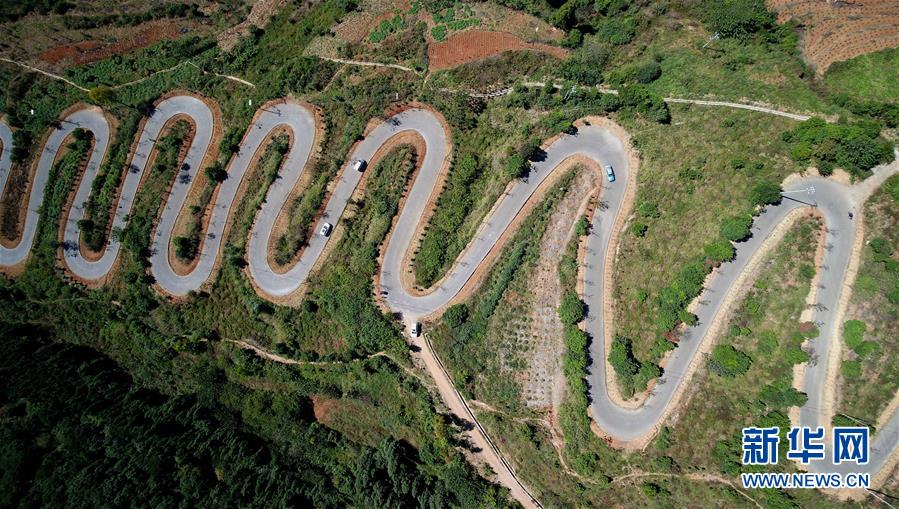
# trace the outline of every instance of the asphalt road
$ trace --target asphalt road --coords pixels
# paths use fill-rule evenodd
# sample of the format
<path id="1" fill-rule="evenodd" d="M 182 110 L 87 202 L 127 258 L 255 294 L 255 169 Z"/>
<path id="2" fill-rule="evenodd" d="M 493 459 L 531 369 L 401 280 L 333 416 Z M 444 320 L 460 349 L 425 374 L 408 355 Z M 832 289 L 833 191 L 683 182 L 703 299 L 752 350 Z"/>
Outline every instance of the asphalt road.
<path id="1" fill-rule="evenodd" d="M 545 159 L 535 163 L 529 177 L 510 186 L 438 288 L 423 295 L 413 294 L 401 284 L 404 255 L 413 241 L 449 150 L 446 134 L 437 118 L 425 109 L 410 109 L 377 126 L 349 155 L 313 236 L 297 264 L 282 274 L 274 272 L 268 262 L 268 247 L 274 223 L 289 194 L 300 177 L 311 152 L 314 136 L 313 114 L 298 104 L 282 103 L 265 107 L 256 116 L 228 170 L 229 176 L 218 191 L 198 262 L 189 274 L 177 275 L 168 262 L 172 230 L 212 137 L 214 117 L 204 102 L 187 95 L 161 101 L 143 129 L 115 211 L 113 227 L 124 226 L 153 146 L 163 126 L 176 115 L 190 116 L 198 129 L 164 207 L 152 240 L 151 269 L 161 289 L 173 295 L 184 295 L 209 281 L 222 247 L 223 234 L 237 191 L 255 152 L 273 129 L 284 126 L 293 132 L 293 143 L 279 179 L 272 185 L 252 229 L 248 251 L 250 273 L 260 290 L 274 298 L 291 294 L 304 281 L 330 239 L 317 234 L 322 221 L 337 224 L 362 174 L 349 168 L 356 158 L 368 160 L 390 137 L 408 130 L 421 135 L 427 147 L 425 158 L 386 247 L 380 280 L 388 307 L 401 314 L 408 325 L 441 309 L 457 296 L 538 187 L 562 161 L 577 154 L 615 167 L 618 179 L 613 183 L 604 182 L 600 199 L 605 203 L 593 217 L 593 229 L 587 241 L 585 300 L 589 309 L 585 327 L 594 339 L 590 347 L 593 360 L 605 360 L 603 305 L 604 267 L 613 258 L 609 252 L 611 226 L 620 213 L 629 170 L 625 147 L 609 130 L 596 126 L 583 126 L 576 135 L 562 135 L 546 151 Z M 606 384 L 606 362 L 595 362 L 588 371 L 592 411 L 599 428 L 617 440 L 632 441 L 651 433 L 660 423 L 678 387 L 688 382 L 685 376 L 716 316 L 722 312 L 722 299 L 758 251 L 759 247 L 789 212 L 799 207 L 815 206 L 824 216 L 828 231 L 817 306 L 813 318 L 822 333 L 809 345 L 815 362 L 807 368 L 801 385 L 810 398 L 800 413 L 801 425 L 827 425 L 820 411 L 826 388 L 827 358 L 840 330 L 835 316 L 848 265 L 855 226 L 846 213 L 855 206 L 850 189 L 827 179 L 807 178 L 792 185 L 781 205 L 771 206 L 754 222 L 751 239 L 737 244 L 736 260 L 723 265 L 702 293 L 697 325 L 689 328 L 669 360 L 660 382 L 642 407 L 621 408 L 609 396 Z M 1 265 L 15 265 L 25 259 L 33 242 L 41 202 L 50 167 L 64 137 L 78 125 L 94 132 L 97 142 L 66 223 L 66 243 L 78 242 L 77 222 L 109 139 L 109 128 L 98 110 L 82 110 L 71 115 L 52 133 L 40 157 L 21 242 L 14 248 L 0 250 Z M 86 279 L 99 279 L 110 270 L 120 248 L 113 239 L 98 262 L 84 261 L 77 249 L 68 249 L 65 261 L 75 274 Z M 870 463 L 853 471 L 877 472 L 899 441 L 899 411 L 876 434 Z M 0 122 L 0 185 L 6 186 L 10 165 L 11 132 Z M 432 368 L 434 378 L 449 378 Z M 512 490 L 521 496 L 522 485 Z"/>

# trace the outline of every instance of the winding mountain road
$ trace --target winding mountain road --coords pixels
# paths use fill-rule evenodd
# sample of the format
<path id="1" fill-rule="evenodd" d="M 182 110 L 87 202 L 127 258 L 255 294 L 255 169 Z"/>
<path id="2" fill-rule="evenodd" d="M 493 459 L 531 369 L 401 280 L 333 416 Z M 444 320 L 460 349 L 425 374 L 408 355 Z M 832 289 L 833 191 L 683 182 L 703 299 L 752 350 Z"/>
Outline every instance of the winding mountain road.
<path id="1" fill-rule="evenodd" d="M 814 206 L 827 223 L 826 246 L 814 318 L 822 333 L 808 345 L 817 362 L 807 367 L 801 385 L 809 397 L 798 418 L 803 426 L 829 425 L 831 416 L 822 411 L 834 385 L 828 383 L 828 360 L 839 349 L 842 297 L 852 283 L 850 268 L 857 223 L 848 219 L 848 210 L 859 210 L 866 194 L 824 178 L 804 178 L 791 183 L 782 204 L 768 207 L 755 221 L 751 239 L 737 244 L 737 259 L 720 267 L 699 298 L 698 324 L 688 329 L 668 361 L 661 381 L 642 405 L 634 408 L 620 406 L 610 395 L 605 338 L 609 337 L 604 296 L 610 287 L 607 275 L 614 256 L 615 224 L 629 214 L 637 168 L 631 166 L 628 142 L 603 125 L 582 125 L 574 135 L 559 135 L 546 149 L 546 158 L 534 164 L 528 178 L 509 185 L 472 240 L 437 287 L 421 292 L 408 288 L 403 275 L 428 208 L 439 193 L 452 150 L 439 115 L 425 108 L 411 108 L 377 125 L 354 147 L 334 184 L 315 232 L 323 220 L 336 225 L 364 174 L 351 169 L 354 159 L 372 160 L 400 134 L 419 136 L 427 150 L 385 247 L 379 280 L 384 302 L 408 324 L 434 317 L 477 282 L 479 273 L 499 250 L 528 205 L 534 204 L 565 162 L 576 158 L 614 167 L 618 178 L 613 184 L 603 179 L 601 198 L 605 205 L 595 212 L 586 246 L 584 298 L 589 308 L 586 327 L 592 338 L 591 357 L 596 361 L 589 369 L 593 417 L 603 432 L 619 442 L 632 443 L 651 437 L 673 409 L 695 368 L 701 345 L 715 340 L 714 324 L 727 314 L 727 295 L 745 285 L 745 274 L 793 211 Z M 187 118 L 194 126 L 194 136 L 153 232 L 150 269 L 163 293 L 182 297 L 211 283 L 235 204 L 239 201 L 246 174 L 266 141 L 275 131 L 287 130 L 293 140 L 278 178 L 272 185 L 250 231 L 248 273 L 260 294 L 273 300 L 296 294 L 325 250 L 329 237 L 314 234 L 294 265 L 278 271 L 270 264 L 272 237 L 276 224 L 307 165 L 316 143 L 315 115 L 304 105 L 286 100 L 267 104 L 257 112 L 235 156 L 228 165 L 228 179 L 217 189 L 197 262 L 184 271 L 170 265 L 173 230 L 215 136 L 217 117 L 208 100 L 183 94 L 160 101 L 143 125 L 113 212 L 113 228 L 124 227 L 159 138 L 175 118 Z M 121 246 L 111 238 L 102 253 L 86 256 L 80 250 L 78 222 L 109 143 L 110 127 L 101 110 L 86 107 L 69 115 L 51 132 L 35 167 L 23 229 L 16 245 L 0 248 L 0 266 L 15 267 L 25 262 L 35 239 L 39 210 L 50 169 L 67 137 L 78 127 L 93 132 L 94 148 L 65 221 L 63 259 L 69 271 L 83 280 L 100 282 L 113 268 Z M 504 486 L 526 507 L 540 507 L 478 422 L 425 338 L 411 338 L 450 410 L 473 423 L 469 435 Z M 875 435 L 870 464 L 852 470 L 876 473 L 888 469 L 899 438 L 899 415 L 896 411 Z M 0 192 L 6 187 L 10 169 L 11 130 L 0 122 Z M 881 181 L 899 170 L 899 162 L 877 169 L 874 179 Z"/>

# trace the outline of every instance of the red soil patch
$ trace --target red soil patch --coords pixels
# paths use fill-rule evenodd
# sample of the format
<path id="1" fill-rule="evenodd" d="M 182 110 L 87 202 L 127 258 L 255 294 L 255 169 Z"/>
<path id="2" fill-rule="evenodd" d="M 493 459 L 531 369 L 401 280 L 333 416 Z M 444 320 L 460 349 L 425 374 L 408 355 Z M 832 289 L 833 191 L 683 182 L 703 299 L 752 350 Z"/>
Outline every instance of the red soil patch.
<path id="1" fill-rule="evenodd" d="M 899 3 L 894 0 L 860 0 L 842 1 L 800 0 L 767 0 L 768 7 L 778 13 L 778 22 L 794 20 L 804 28 L 802 43 L 804 57 L 808 63 L 815 67 L 818 74 L 823 75 L 827 68 L 835 62 L 846 60 L 865 54 L 899 46 Z"/>
<path id="2" fill-rule="evenodd" d="M 139 30 L 112 43 L 105 43 L 97 41 L 85 41 L 60 45 L 41 52 L 37 57 L 43 62 L 53 65 L 63 62 L 70 65 L 80 65 L 104 59 L 113 55 L 125 53 L 148 46 L 161 40 L 171 40 L 176 38 L 180 35 L 181 25 L 170 21 L 149 23 Z"/>
<path id="3" fill-rule="evenodd" d="M 316 420 L 321 423 L 327 423 L 329 414 L 330 414 L 338 404 L 338 400 L 316 395 L 312 397 L 313 411 Z"/>
<path id="4" fill-rule="evenodd" d="M 470 30 L 453 35 L 443 42 L 429 44 L 428 50 L 429 66 L 432 71 L 450 68 L 466 63 L 482 59 L 512 50 L 530 50 L 542 52 L 561 59 L 567 56 L 567 50 L 558 47 L 537 43 L 527 43 L 515 36 L 507 33 L 481 30 Z"/>

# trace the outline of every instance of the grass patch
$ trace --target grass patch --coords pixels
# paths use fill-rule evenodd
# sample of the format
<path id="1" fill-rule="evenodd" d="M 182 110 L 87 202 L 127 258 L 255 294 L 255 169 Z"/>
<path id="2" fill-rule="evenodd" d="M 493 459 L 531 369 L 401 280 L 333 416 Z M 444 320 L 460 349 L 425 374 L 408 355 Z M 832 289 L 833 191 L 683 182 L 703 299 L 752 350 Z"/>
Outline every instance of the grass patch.
<path id="1" fill-rule="evenodd" d="M 859 56 L 847 61 L 834 63 L 827 71 L 824 76 L 824 82 L 828 89 L 838 93 L 846 93 L 866 100 L 892 102 L 899 102 L 899 89 L 896 85 L 896 75 L 889 71 L 899 68 L 899 48 L 894 48 Z"/>

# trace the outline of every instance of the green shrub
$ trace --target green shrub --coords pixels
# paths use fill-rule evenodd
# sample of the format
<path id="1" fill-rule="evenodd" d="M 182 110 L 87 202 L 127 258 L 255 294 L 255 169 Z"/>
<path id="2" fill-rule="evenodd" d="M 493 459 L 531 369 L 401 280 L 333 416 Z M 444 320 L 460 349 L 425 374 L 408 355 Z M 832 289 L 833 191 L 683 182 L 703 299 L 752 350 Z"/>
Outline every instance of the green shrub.
<path id="1" fill-rule="evenodd" d="M 115 100 L 115 91 L 109 87 L 104 85 L 100 85 L 90 89 L 88 96 L 91 101 L 92 102 L 99 105 L 107 105 Z"/>
<path id="2" fill-rule="evenodd" d="M 578 220 L 575 226 L 575 235 L 578 237 L 582 237 L 588 234 L 590 228 L 590 224 L 588 220 L 585 216 L 581 216 Z"/>
<path id="3" fill-rule="evenodd" d="M 205 173 L 207 177 L 211 182 L 216 183 L 220 183 L 225 181 L 228 177 L 228 173 L 220 163 L 217 161 L 205 169 Z"/>
<path id="4" fill-rule="evenodd" d="M 745 38 L 773 27 L 775 23 L 775 18 L 767 9 L 763 0 L 716 0 L 705 2 L 706 18 L 711 31 L 719 33 L 721 37 Z"/>
<path id="5" fill-rule="evenodd" d="M 661 97 L 651 92 L 644 85 L 628 85 L 619 90 L 619 99 L 623 107 L 631 109 L 647 120 L 665 124 L 669 123 L 671 118 L 669 109 L 667 105 Z"/>
<path id="6" fill-rule="evenodd" d="M 893 199 L 894 203 L 899 204 L 899 176 L 895 176 L 890 178 L 883 184 L 883 188 L 886 193 Z"/>
<path id="7" fill-rule="evenodd" d="M 616 17 L 614 18 L 600 18 L 595 22 L 596 36 L 601 40 L 616 45 L 621 45 L 628 44 L 636 34 L 636 23 L 633 17 Z"/>
<path id="8" fill-rule="evenodd" d="M 773 182 L 763 182 L 753 186 L 753 187 L 750 193 L 750 199 L 752 204 L 758 206 L 762 206 L 770 204 L 778 204 L 781 200 L 782 187 L 778 184 Z"/>
<path id="9" fill-rule="evenodd" d="M 861 362 L 854 360 L 847 360 L 842 362 L 840 370 L 842 375 L 847 378 L 852 379 L 859 378 L 862 373 Z"/>
<path id="10" fill-rule="evenodd" d="M 828 173 L 835 166 L 842 167 L 855 176 L 864 176 L 873 167 L 893 160 L 893 144 L 880 136 L 880 126 L 872 122 L 844 123 L 831 124 L 819 118 L 812 118 L 801 123 L 794 129 L 784 133 L 783 139 L 790 144 L 791 159 L 803 162 L 811 161 Z"/>
<path id="11" fill-rule="evenodd" d="M 657 309 L 656 323 L 660 331 L 667 331 L 672 330 L 689 314 L 684 311 L 686 307 L 701 291 L 702 285 L 709 270 L 701 260 L 697 260 L 686 265 L 680 270 L 672 283 L 662 289 L 656 299 Z"/>
<path id="12" fill-rule="evenodd" d="M 567 291 L 563 296 L 558 311 L 559 317 L 564 325 L 575 325 L 584 319 L 586 311 L 586 307 L 584 303 L 574 291 Z"/>
<path id="13" fill-rule="evenodd" d="M 641 65 L 635 70 L 634 75 L 637 82 L 644 84 L 648 84 L 654 81 L 660 77 L 662 73 L 661 65 L 654 60 Z"/>
<path id="14" fill-rule="evenodd" d="M 858 320 L 849 320 L 844 323 L 843 330 L 843 337 L 846 344 L 849 348 L 853 350 L 862 344 L 867 327 L 864 321 Z"/>
<path id="15" fill-rule="evenodd" d="M 873 341 L 863 341 L 852 350 L 858 355 L 861 360 L 865 358 L 874 352 L 880 349 L 880 345 Z"/>
<path id="16" fill-rule="evenodd" d="M 750 236 L 752 221 L 752 217 L 748 214 L 742 214 L 727 218 L 722 224 L 720 228 L 721 235 L 728 240 L 736 242 L 743 240 Z"/>
<path id="17" fill-rule="evenodd" d="M 803 406 L 807 401 L 807 395 L 793 388 L 791 378 L 783 377 L 765 386 L 760 393 L 760 401 L 767 406 L 773 408 L 785 408 L 793 406 Z"/>
<path id="18" fill-rule="evenodd" d="M 176 257 L 183 261 L 191 261 L 196 257 L 199 246 L 199 237 L 192 235 L 190 236 L 177 236 L 174 240 Z"/>
<path id="19" fill-rule="evenodd" d="M 504 176 L 509 179 L 515 179 L 523 177 L 528 171 L 530 167 L 530 163 L 519 154 L 513 153 L 505 159 L 503 164 Z"/>
<path id="20" fill-rule="evenodd" d="M 804 280 L 809 281 L 813 279 L 815 275 L 816 271 L 814 266 L 810 264 L 802 264 L 800 267 L 799 274 Z"/>
<path id="21" fill-rule="evenodd" d="M 638 237 L 644 237 L 648 229 L 648 225 L 641 221 L 634 221 L 631 225 L 631 230 L 632 234 Z"/>
<path id="22" fill-rule="evenodd" d="M 642 217 L 647 218 L 657 218 L 661 216 L 661 214 L 656 203 L 651 201 L 642 201 L 638 207 L 638 212 Z"/>
<path id="23" fill-rule="evenodd" d="M 785 359 L 792 365 L 802 364 L 809 361 L 809 355 L 798 346 L 792 346 L 787 348 L 784 354 Z"/>
<path id="24" fill-rule="evenodd" d="M 735 255 L 735 249 L 731 242 L 725 239 L 718 239 L 704 246 L 704 252 L 706 257 L 716 262 L 722 262 L 731 261 Z"/>
<path id="25" fill-rule="evenodd" d="M 382 20 L 378 26 L 372 32 L 369 36 L 369 41 L 373 43 L 378 43 L 384 40 L 391 34 L 401 29 L 404 25 L 402 17 L 398 15 L 389 20 Z"/>
<path id="26" fill-rule="evenodd" d="M 632 349 L 632 343 L 630 339 L 620 336 L 616 336 L 612 342 L 608 358 L 609 362 L 616 374 L 623 393 L 629 396 L 633 394 L 633 377 L 639 371 L 640 365 L 639 361 L 635 358 Z"/>
<path id="27" fill-rule="evenodd" d="M 654 469 L 661 472 L 671 472 L 675 465 L 673 457 L 668 456 L 660 456 L 653 459 L 652 464 Z"/>
<path id="28" fill-rule="evenodd" d="M 720 376 L 732 378 L 744 374 L 749 368 L 752 362 L 751 357 L 741 351 L 730 345 L 716 345 L 713 350 L 708 363 L 710 370 Z"/>
<path id="29" fill-rule="evenodd" d="M 442 318 L 444 323 L 451 328 L 456 328 L 460 326 L 465 322 L 466 322 L 469 316 L 469 311 L 467 305 L 462 303 L 449 307 L 445 312 Z"/>
<path id="30" fill-rule="evenodd" d="M 431 28 L 431 35 L 436 41 L 441 42 L 445 40 L 446 36 L 447 30 L 445 25 L 437 25 Z"/>

